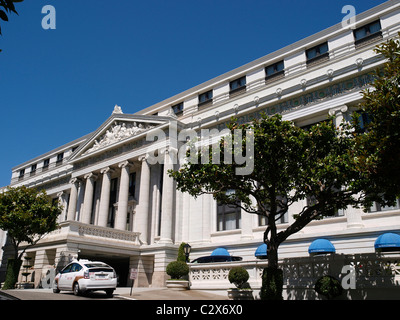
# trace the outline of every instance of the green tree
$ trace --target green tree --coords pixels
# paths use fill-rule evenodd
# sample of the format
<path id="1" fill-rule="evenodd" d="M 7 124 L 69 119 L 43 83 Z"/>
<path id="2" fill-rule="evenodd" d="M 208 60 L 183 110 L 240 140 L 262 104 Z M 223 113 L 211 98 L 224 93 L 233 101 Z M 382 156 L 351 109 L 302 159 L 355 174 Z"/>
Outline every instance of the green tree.
<path id="1" fill-rule="evenodd" d="M 2 9 L 0 9 L 0 19 L 4 21 L 8 21 L 8 16 L 6 15 L 12 12 L 13 12 L 18 15 L 18 14 L 15 8 L 14 3 L 21 2 L 24 0 L 0 0 L 0 7 L 4 8 Z M 0 28 L 0 35 L 2 35 L 1 25 Z M 0 48 L 0 52 L 2 51 Z"/>
<path id="2" fill-rule="evenodd" d="M 344 126 L 338 131 L 333 124 L 332 119 L 314 126 L 308 131 L 294 126 L 292 122 L 282 120 L 280 114 L 269 117 L 263 114 L 260 119 L 255 119 L 250 123 L 240 124 L 234 119 L 228 126 L 231 134 L 221 140 L 219 150 L 215 148 L 201 149 L 197 155 L 197 162 L 188 153 L 187 162 L 177 171 L 168 172 L 177 182 L 177 188 L 195 197 L 210 192 L 219 203 L 237 206 L 249 213 L 266 217 L 267 225 L 264 235 L 264 241 L 267 245 L 268 272 L 270 276 L 265 279 L 273 279 L 277 285 L 266 286 L 263 296 L 273 299 L 281 299 L 282 283 L 275 275 L 282 278 L 282 274 L 278 269 L 278 248 L 288 237 L 298 232 L 313 220 L 335 214 L 336 210 L 345 208 L 349 205 L 357 205 L 360 199 L 356 196 L 360 191 L 354 181 L 363 177 L 356 168 L 356 159 L 353 154 L 354 138 Z M 212 161 L 216 151 L 225 154 L 225 148 L 239 145 L 237 137 L 242 137 L 241 148 L 234 148 L 234 152 L 245 154 L 248 149 L 247 139 L 253 135 L 254 152 L 254 168 L 250 174 L 237 175 L 237 170 L 242 164 L 222 160 L 219 164 Z M 292 204 L 303 199 L 309 199 L 308 203 L 295 216 L 295 221 L 284 230 L 278 232 L 276 223 L 287 211 Z M 209 161 L 201 161 L 208 153 Z M 251 135 L 245 135 L 246 129 Z"/>
<path id="3" fill-rule="evenodd" d="M 7 235 L 14 249 L 14 257 L 11 264 L 7 269 L 6 281 L 2 289 L 13 288 L 17 280 L 22 257 L 26 249 L 34 245 L 50 232 L 58 229 L 57 219 L 60 214 L 62 209 L 57 203 L 53 203 L 50 197 L 48 197 L 45 191 L 39 191 L 35 189 L 22 186 L 23 187 L 11 188 L 6 192 L 0 195 L 0 229 L 7 231 Z M 24 249 L 20 250 L 21 243 L 24 243 Z"/>
<path id="4" fill-rule="evenodd" d="M 375 48 L 375 52 L 383 56 L 386 61 L 383 66 L 375 71 L 375 79 L 370 88 L 363 91 L 363 101 L 359 104 L 360 112 L 353 117 L 355 129 L 357 155 L 359 159 L 359 169 L 364 172 L 368 179 L 359 180 L 367 195 L 365 199 L 365 208 L 371 207 L 372 201 L 377 201 L 385 205 L 392 205 L 400 195 L 400 74 L 400 32 L 397 38 L 390 39 Z M 360 122 L 360 116 L 364 116 L 364 123 Z"/>

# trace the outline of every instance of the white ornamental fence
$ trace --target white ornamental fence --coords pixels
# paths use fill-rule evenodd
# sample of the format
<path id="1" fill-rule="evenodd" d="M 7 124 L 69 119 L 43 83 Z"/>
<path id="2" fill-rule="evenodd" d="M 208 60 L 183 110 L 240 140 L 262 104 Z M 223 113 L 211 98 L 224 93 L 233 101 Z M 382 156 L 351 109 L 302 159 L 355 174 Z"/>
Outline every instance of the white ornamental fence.
<path id="1" fill-rule="evenodd" d="M 400 254 L 374 254 L 340 255 L 332 255 L 296 258 L 285 259 L 279 262 L 284 274 L 284 299 L 320 299 L 314 288 L 316 281 L 324 275 L 331 275 L 340 281 L 345 290 L 343 294 L 339 299 L 350 299 L 354 300 L 365 299 L 400 299 Z M 252 261 L 245 261 L 220 263 L 190 264 L 189 280 L 192 289 L 215 291 L 225 291 L 230 288 L 234 288 L 234 285 L 229 283 L 228 276 L 229 270 L 236 266 L 243 266 L 248 272 L 250 277 L 248 282 L 253 291 L 255 300 L 259 298 L 259 293 L 262 283 L 262 276 L 263 270 L 268 264 L 266 260 L 256 260 Z"/>

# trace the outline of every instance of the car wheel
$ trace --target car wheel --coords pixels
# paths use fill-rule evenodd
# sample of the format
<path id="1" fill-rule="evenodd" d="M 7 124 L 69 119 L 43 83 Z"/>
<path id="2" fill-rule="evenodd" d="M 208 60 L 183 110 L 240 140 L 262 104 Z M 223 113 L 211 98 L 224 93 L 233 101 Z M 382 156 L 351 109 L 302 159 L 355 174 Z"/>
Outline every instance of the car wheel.
<path id="1" fill-rule="evenodd" d="M 112 298 L 113 296 L 114 289 L 108 289 L 106 290 L 105 290 L 107 297 L 108 297 Z"/>
<path id="2" fill-rule="evenodd" d="M 78 282 L 75 282 L 74 286 L 73 287 L 73 291 L 74 295 L 78 296 L 78 294 L 79 296 L 81 292 L 79 286 Z"/>
<path id="3" fill-rule="evenodd" d="M 53 293 L 59 293 L 60 291 L 58 287 L 58 283 L 54 282 L 53 285 Z"/>

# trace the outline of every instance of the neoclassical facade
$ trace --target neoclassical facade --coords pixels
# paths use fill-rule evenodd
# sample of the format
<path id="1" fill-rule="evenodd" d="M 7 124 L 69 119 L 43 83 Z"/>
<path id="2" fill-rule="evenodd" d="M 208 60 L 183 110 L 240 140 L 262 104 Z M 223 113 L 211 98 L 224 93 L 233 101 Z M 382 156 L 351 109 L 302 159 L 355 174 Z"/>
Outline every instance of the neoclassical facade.
<path id="1" fill-rule="evenodd" d="M 165 273 L 166 265 L 177 257 L 177 250 L 182 241 L 192 245 L 191 259 L 209 255 L 214 249 L 223 247 L 232 255 L 242 257 L 244 261 L 255 260 L 255 250 L 262 244 L 265 221 L 238 209 L 218 205 L 210 194 L 195 198 L 177 191 L 174 180 L 167 174 L 167 170 L 179 168 L 178 153 L 185 141 L 179 134 L 183 129 L 199 133 L 203 130 L 222 131 L 233 115 L 243 123 L 264 112 L 270 115 L 278 113 L 298 126 L 305 127 L 326 119 L 328 115 L 336 115 L 336 121 L 348 120 L 362 98 L 360 91 L 368 87 L 373 79 L 372 71 L 383 63 L 383 58 L 373 52 L 374 46 L 397 35 L 400 30 L 400 2 L 391 0 L 356 16 L 356 25 L 345 26 L 341 23 L 224 74 L 133 114 L 125 113 L 130 106 L 115 106 L 109 118 L 94 132 L 12 168 L 11 187 L 25 185 L 29 187 L 44 188 L 51 197 L 62 205 L 63 211 L 59 219 L 60 229 L 48 235 L 35 246 L 26 251 L 34 266 L 36 285 L 51 265 L 60 267 L 74 257 L 102 260 L 111 264 L 118 272 L 120 286 L 129 284 L 129 268 L 139 269 L 135 286 L 163 286 L 167 277 Z M 400 231 L 400 207 L 387 208 L 376 205 L 367 212 L 353 208 L 337 212 L 336 216 L 313 222 L 282 244 L 279 253 L 282 258 L 307 256 L 309 245 L 317 238 L 329 239 L 339 254 L 374 253 L 374 242 L 381 233 Z M 293 216 L 305 203 L 300 201 L 292 206 L 279 223 L 279 228 L 285 228 L 294 220 Z M 8 255 L 6 245 L 3 258 Z"/>

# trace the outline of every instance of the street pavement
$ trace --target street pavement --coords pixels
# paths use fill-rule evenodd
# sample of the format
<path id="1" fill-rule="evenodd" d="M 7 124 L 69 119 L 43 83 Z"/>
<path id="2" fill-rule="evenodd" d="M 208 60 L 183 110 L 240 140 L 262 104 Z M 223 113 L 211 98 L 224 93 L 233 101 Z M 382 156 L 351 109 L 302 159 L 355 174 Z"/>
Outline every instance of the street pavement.
<path id="1" fill-rule="evenodd" d="M 166 288 L 133 288 L 131 293 L 131 287 L 119 287 L 114 292 L 113 298 L 108 298 L 103 291 L 93 292 L 87 295 L 81 296 L 76 296 L 71 292 L 63 291 L 57 294 L 53 293 L 51 289 L 24 289 L 0 290 L 0 300 L 123 300 L 121 299 L 128 300 L 228 300 L 227 295 L 211 293 L 197 290 L 191 290 L 179 291 Z"/>

